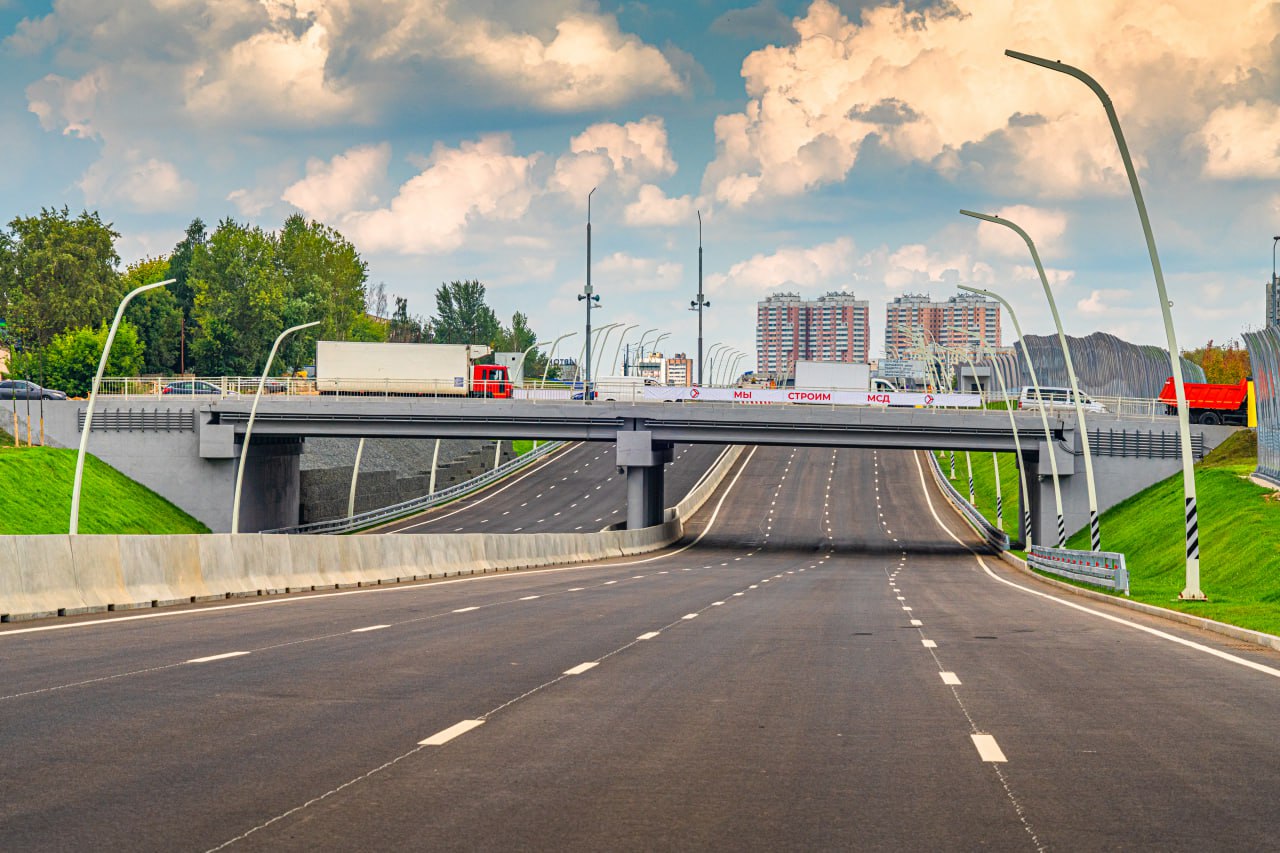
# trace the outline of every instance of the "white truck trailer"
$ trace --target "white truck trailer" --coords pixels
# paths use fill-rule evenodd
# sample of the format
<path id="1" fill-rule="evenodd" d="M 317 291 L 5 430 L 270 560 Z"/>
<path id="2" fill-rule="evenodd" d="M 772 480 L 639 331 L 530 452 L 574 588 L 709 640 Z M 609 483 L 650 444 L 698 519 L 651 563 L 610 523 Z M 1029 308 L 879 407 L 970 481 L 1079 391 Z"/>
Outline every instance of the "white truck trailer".
<path id="1" fill-rule="evenodd" d="M 795 385 L 797 389 L 818 390 L 871 391 L 870 366 L 862 363 L 809 361 L 799 360 L 795 366 Z"/>
<path id="2" fill-rule="evenodd" d="M 381 394 L 411 396 L 458 396 L 506 398 L 512 397 L 512 385 L 505 365 L 474 364 L 476 360 L 491 354 L 490 347 L 481 345 L 426 344 L 318 341 L 316 358 L 316 387 L 320 394 Z"/>

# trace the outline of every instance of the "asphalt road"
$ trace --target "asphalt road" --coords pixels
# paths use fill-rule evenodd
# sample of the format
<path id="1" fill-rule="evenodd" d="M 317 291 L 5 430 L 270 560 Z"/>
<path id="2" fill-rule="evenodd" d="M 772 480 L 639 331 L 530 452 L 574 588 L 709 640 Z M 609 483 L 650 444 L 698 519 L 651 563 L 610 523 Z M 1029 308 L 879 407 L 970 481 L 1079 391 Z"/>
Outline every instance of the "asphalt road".
<path id="1" fill-rule="evenodd" d="M 932 488 L 913 454 L 774 448 L 751 451 L 694 523 L 689 540 L 661 554 L 600 565 L 24 626 L 0 632 L 0 835 L 7 849 L 250 850 L 671 850 L 1273 849 L 1280 808 L 1280 657 L 1059 593 L 1009 571 L 985 554 Z"/>
<path id="2" fill-rule="evenodd" d="M 626 477 L 617 473 L 615 445 L 610 443 L 574 443 L 482 492 L 433 510 L 383 526 L 372 533 L 423 533 L 481 532 L 490 533 L 536 532 L 592 532 L 626 520 Z M 686 495 L 725 449 L 719 445 L 684 444 L 676 447 L 664 475 L 664 507 L 674 506 Z"/>

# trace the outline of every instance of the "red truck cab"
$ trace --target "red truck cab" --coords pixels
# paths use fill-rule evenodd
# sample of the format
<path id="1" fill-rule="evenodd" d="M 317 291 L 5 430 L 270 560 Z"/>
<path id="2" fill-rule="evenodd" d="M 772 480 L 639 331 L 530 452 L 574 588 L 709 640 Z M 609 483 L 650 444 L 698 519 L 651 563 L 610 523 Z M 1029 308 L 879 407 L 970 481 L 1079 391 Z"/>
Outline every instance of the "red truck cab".
<path id="1" fill-rule="evenodd" d="M 1210 425 L 1223 424 L 1247 425 L 1249 418 L 1249 381 L 1245 379 L 1236 385 L 1226 384 L 1184 383 L 1190 422 Z M 1158 398 L 1160 402 L 1165 404 L 1167 414 L 1177 415 L 1177 403 L 1173 378 L 1169 377 Z"/>
<path id="2" fill-rule="evenodd" d="M 513 395 L 513 385 L 509 377 L 506 365 L 476 364 L 473 367 L 473 378 L 470 396 L 500 399 L 511 399 Z"/>

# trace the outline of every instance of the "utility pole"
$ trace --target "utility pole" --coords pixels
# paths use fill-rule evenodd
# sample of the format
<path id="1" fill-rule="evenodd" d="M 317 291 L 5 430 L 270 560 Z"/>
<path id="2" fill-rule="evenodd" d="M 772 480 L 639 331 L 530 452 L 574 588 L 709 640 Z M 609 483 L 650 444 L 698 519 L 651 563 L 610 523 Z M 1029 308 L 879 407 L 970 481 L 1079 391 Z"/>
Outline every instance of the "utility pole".
<path id="1" fill-rule="evenodd" d="M 585 370 L 583 376 L 583 403 L 591 401 L 589 388 L 591 376 L 591 314 L 593 303 L 598 303 L 600 296 L 594 295 L 591 280 L 591 197 L 595 190 L 594 188 L 588 193 L 588 209 L 586 229 L 586 282 L 583 294 L 578 295 L 578 301 L 586 300 L 586 329 Z"/>
<path id="2" fill-rule="evenodd" d="M 698 385 L 702 386 L 704 382 L 703 355 L 703 307 L 710 307 L 710 302 L 706 300 L 703 290 L 703 262 L 702 227 L 700 211 L 698 211 L 698 291 L 696 300 L 690 302 L 691 310 L 696 310 L 698 315 L 697 358 L 698 356 Z"/>

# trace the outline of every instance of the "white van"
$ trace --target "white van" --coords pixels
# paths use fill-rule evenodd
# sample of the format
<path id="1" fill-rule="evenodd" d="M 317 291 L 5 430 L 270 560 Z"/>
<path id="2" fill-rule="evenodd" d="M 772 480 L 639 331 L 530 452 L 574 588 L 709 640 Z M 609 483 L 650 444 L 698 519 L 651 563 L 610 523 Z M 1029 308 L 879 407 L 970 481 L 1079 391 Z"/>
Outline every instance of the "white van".
<path id="1" fill-rule="evenodd" d="M 600 377 L 592 381 L 593 392 L 593 399 L 606 401 L 639 402 L 644 400 L 643 388 L 659 386 L 659 382 L 651 378 L 635 376 L 614 376 L 612 377 Z"/>
<path id="2" fill-rule="evenodd" d="M 1019 409 L 1036 409 L 1040 404 L 1042 398 L 1048 409 L 1065 409 L 1074 410 L 1074 402 L 1069 387 L 1040 386 L 1038 397 L 1034 387 L 1028 386 L 1023 388 L 1019 402 Z M 1108 410 L 1101 404 L 1094 401 L 1082 392 L 1080 400 L 1085 411 L 1095 413 L 1104 413 Z"/>

